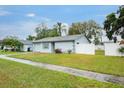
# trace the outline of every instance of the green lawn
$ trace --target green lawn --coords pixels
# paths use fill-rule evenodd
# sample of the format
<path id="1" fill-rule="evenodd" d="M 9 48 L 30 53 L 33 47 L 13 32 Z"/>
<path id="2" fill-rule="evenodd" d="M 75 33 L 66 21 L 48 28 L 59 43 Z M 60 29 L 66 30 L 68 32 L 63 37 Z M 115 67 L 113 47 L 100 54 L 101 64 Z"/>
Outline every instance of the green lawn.
<path id="1" fill-rule="evenodd" d="M 14 52 L 10 51 L 0 50 L 0 55 L 11 54 L 16 54 L 21 52 Z"/>
<path id="2" fill-rule="evenodd" d="M 59 65 L 75 68 L 87 70 L 103 73 L 104 73 L 120 76 L 124 76 L 124 58 L 120 57 L 105 56 L 97 53 L 97 55 L 90 55 L 74 54 L 49 54 L 33 53 L 29 53 L 27 54 L 23 54 L 12 56 L 13 57 L 26 59 L 38 62 L 42 62 L 46 63 Z"/>
<path id="3" fill-rule="evenodd" d="M 10 61 L 2 59 L 0 59 L 0 86 L 1 88 L 6 87 L 6 88 L 19 87 L 38 87 L 44 87 L 48 88 L 53 87 L 53 88 L 57 87 L 64 88 L 68 88 L 75 87 L 73 88 L 80 87 L 124 87 L 124 86 L 122 86 L 110 83 L 106 83 L 100 82 L 93 80 L 85 79 L 87 78 L 78 77 L 71 75 L 60 72 L 54 71 L 49 70 L 36 67 L 20 63 L 14 62 L 15 61 Z"/>
<path id="4" fill-rule="evenodd" d="M 96 50 L 95 53 L 97 55 L 104 55 L 104 50 Z"/>

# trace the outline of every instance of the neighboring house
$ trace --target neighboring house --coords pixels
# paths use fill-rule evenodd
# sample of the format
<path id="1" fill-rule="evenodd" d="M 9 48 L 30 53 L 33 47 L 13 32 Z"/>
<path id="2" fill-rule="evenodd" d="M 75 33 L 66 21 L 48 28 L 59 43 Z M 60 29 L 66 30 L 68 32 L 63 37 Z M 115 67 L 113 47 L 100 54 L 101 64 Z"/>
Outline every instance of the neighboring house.
<path id="1" fill-rule="evenodd" d="M 50 53 L 54 53 L 55 51 L 55 49 L 61 49 L 62 52 L 66 53 L 70 50 L 74 53 L 91 54 L 95 54 L 94 49 L 95 51 L 95 48 L 93 44 L 91 44 L 90 40 L 84 35 L 68 35 L 68 28 L 64 27 L 64 30 L 61 31 L 61 36 L 55 37 L 50 37 L 44 38 L 40 40 L 33 41 L 33 52 L 37 52 Z"/>
<path id="2" fill-rule="evenodd" d="M 32 41 L 25 40 L 21 40 L 19 41 L 23 44 L 23 48 L 22 46 L 21 51 L 26 51 L 24 52 L 28 51 L 32 51 L 32 47 L 33 45 Z"/>
<path id="3" fill-rule="evenodd" d="M 26 51 L 24 52 L 28 51 L 32 51 L 32 47 L 33 45 L 31 41 L 25 40 L 20 40 L 20 41 L 23 45 L 21 49 L 21 51 Z M 6 50 L 4 49 L 11 50 L 13 49 L 9 46 L 4 46 L 3 49 Z M 1 50 L 2 41 L 1 39 L 0 42 L 0 48 Z"/>

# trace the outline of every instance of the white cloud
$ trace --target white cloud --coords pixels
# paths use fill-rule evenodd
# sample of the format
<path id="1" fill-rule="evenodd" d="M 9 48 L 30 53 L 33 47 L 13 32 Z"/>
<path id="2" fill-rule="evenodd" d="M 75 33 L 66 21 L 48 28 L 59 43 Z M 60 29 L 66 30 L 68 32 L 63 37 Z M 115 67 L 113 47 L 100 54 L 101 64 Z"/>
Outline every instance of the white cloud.
<path id="1" fill-rule="evenodd" d="M 1 7 L 0 10 L 0 16 L 4 16 L 12 14 L 11 13 L 2 9 Z"/>
<path id="2" fill-rule="evenodd" d="M 28 17 L 35 17 L 37 15 L 34 13 L 29 13 L 25 15 Z"/>

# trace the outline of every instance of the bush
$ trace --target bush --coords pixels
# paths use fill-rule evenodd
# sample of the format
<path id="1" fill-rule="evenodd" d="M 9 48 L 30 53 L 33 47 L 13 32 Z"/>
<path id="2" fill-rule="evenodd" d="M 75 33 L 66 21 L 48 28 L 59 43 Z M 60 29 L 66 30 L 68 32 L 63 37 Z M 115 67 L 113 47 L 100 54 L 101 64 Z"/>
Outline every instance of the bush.
<path id="1" fill-rule="evenodd" d="M 117 50 L 122 54 L 124 54 L 124 47 L 121 47 Z"/>
<path id="2" fill-rule="evenodd" d="M 10 50 L 6 49 L 5 48 L 5 52 Z"/>
<path id="3" fill-rule="evenodd" d="M 55 49 L 55 53 L 62 53 L 61 49 Z"/>
<path id="4" fill-rule="evenodd" d="M 73 51 L 69 49 L 68 52 L 68 54 L 71 54 L 72 52 Z"/>

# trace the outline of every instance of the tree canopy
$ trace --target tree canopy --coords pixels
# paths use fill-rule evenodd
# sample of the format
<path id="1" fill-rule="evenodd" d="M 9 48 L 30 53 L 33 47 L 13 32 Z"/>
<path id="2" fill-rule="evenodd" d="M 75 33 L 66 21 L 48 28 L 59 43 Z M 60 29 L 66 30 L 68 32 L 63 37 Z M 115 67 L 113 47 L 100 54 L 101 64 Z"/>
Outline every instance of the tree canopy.
<path id="1" fill-rule="evenodd" d="M 106 31 L 107 36 L 111 41 L 113 38 L 114 33 L 116 35 L 121 35 L 122 39 L 124 39 L 124 7 L 121 6 L 121 8 L 120 6 L 116 13 L 112 13 L 106 16 L 106 20 L 104 22 L 104 28 Z"/>
<path id="2" fill-rule="evenodd" d="M 50 37 L 59 36 L 59 33 L 58 33 L 56 25 L 53 26 L 53 28 L 49 29 L 46 24 L 42 23 L 37 27 L 36 28 L 35 30 L 36 34 L 37 34 L 35 39 L 41 39 L 46 37 Z"/>
<path id="3" fill-rule="evenodd" d="M 94 20 L 90 20 L 88 21 L 82 22 L 72 23 L 71 27 L 69 29 L 69 35 L 82 34 L 86 35 L 89 39 L 93 39 L 93 41 L 95 44 L 99 44 L 100 42 L 100 30 L 101 28 L 99 24 L 97 24 Z"/>
<path id="4" fill-rule="evenodd" d="M 11 37 L 5 37 L 7 38 L 3 39 L 2 45 L 4 46 L 8 46 L 12 48 L 14 51 L 19 50 L 20 50 L 20 48 L 24 45 L 15 37 L 9 36 Z"/>
<path id="5" fill-rule="evenodd" d="M 29 36 L 25 39 L 31 41 L 35 40 L 36 37 L 35 36 L 27 35 Z"/>
<path id="6" fill-rule="evenodd" d="M 82 22 L 72 23 L 72 24 L 69 28 L 69 35 L 83 34 L 87 36 L 89 39 L 94 39 L 92 38 L 97 39 L 93 41 L 98 43 L 99 38 L 98 35 L 100 32 L 100 28 L 101 28 L 99 24 L 97 24 L 94 20 L 90 20 L 88 21 Z M 60 36 L 61 34 L 62 27 L 63 28 L 66 26 L 64 25 L 60 22 L 57 22 L 52 28 L 48 28 L 46 24 L 44 23 L 42 23 L 36 27 L 35 31 L 37 35 L 35 36 L 37 37 L 32 37 L 30 34 L 27 39 L 28 40 L 37 39 L 35 40 L 41 39 L 47 37 L 51 37 Z"/>
<path id="7" fill-rule="evenodd" d="M 98 25 L 94 20 L 90 20 L 88 21 L 82 22 L 72 23 L 71 28 L 70 26 L 69 33 L 70 35 L 77 34 L 82 34 L 91 35 L 95 34 L 94 30 L 101 28 L 100 27 L 99 23 Z"/>

